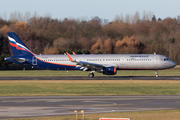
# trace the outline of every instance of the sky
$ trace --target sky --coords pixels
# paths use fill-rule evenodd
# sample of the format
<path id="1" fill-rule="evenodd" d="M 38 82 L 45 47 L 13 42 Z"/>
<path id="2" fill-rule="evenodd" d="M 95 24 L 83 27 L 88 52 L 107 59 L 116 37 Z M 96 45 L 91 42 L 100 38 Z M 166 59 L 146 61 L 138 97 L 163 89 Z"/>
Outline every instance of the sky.
<path id="1" fill-rule="evenodd" d="M 52 19 L 57 19 L 72 18 L 76 19 L 81 18 L 85 18 L 90 19 L 96 16 L 97 16 L 102 19 L 109 19 L 107 20 L 112 21 L 114 20 L 116 15 L 124 14 L 122 15 L 131 14 L 129 15 L 135 14 L 136 11 L 140 13 L 140 15 L 142 15 L 144 11 L 153 13 L 156 17 L 156 18 L 160 18 L 163 19 L 168 17 L 175 18 L 179 15 L 180 15 L 180 0 L 0 0 L 1 5 L 0 10 L 0 18 L 5 12 L 6 14 L 6 19 L 8 19 L 11 13 L 16 12 L 14 11 L 19 12 L 23 14 L 26 12 L 30 12 L 32 16 L 33 15 L 35 11 L 39 16 L 44 16 L 48 14 L 50 14 Z"/>

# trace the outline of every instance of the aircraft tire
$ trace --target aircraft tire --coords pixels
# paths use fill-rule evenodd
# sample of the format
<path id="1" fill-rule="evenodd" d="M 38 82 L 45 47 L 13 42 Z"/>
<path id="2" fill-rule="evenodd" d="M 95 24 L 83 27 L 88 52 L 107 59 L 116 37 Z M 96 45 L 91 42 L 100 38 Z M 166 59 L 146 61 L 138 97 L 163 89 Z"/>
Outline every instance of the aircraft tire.
<path id="1" fill-rule="evenodd" d="M 91 78 L 92 78 L 94 77 L 94 73 L 89 73 L 89 75 L 87 75 Z"/>

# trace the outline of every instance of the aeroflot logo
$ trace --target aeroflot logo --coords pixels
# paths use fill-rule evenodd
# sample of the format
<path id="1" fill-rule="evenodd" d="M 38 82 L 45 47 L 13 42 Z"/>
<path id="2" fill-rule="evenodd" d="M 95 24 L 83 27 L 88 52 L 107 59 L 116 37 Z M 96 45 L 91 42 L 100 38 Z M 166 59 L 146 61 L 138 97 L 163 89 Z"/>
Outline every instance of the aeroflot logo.
<path id="1" fill-rule="evenodd" d="M 149 57 L 149 55 L 132 55 L 129 57 Z"/>
<path id="2" fill-rule="evenodd" d="M 29 49 L 22 45 L 18 43 L 12 38 L 8 36 L 9 37 L 9 41 L 14 44 L 17 44 L 17 46 L 26 50 L 31 51 Z"/>

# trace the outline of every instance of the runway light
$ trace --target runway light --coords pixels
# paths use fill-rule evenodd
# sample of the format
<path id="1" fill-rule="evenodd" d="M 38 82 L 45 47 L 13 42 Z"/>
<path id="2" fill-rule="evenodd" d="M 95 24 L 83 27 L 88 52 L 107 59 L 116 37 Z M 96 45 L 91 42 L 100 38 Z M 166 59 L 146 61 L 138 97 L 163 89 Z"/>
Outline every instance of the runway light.
<path id="1" fill-rule="evenodd" d="M 83 115 L 82 116 L 82 120 L 84 120 L 84 111 L 83 109 L 81 112 Z"/>
<path id="2" fill-rule="evenodd" d="M 75 110 L 74 112 L 76 113 L 76 120 L 78 120 L 78 111 Z"/>

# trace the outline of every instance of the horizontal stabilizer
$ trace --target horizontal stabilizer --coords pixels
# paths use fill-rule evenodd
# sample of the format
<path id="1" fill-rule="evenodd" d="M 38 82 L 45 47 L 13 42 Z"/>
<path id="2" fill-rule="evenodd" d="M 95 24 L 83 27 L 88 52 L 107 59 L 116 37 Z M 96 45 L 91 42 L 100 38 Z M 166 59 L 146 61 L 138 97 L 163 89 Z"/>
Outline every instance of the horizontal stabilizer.
<path id="1" fill-rule="evenodd" d="M 8 57 L 4 59 L 6 60 L 10 59 L 18 62 L 23 63 L 26 61 L 25 58 L 16 58 Z"/>

